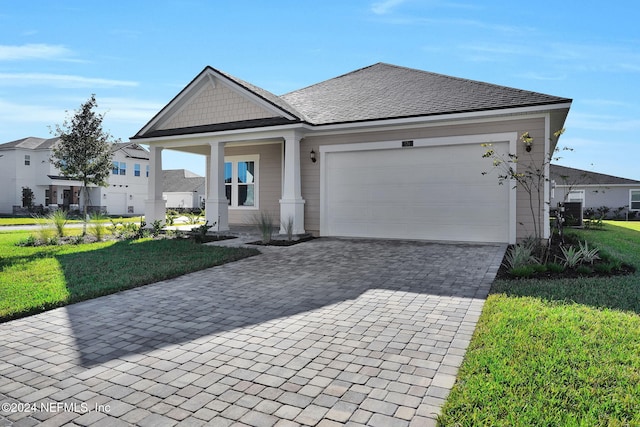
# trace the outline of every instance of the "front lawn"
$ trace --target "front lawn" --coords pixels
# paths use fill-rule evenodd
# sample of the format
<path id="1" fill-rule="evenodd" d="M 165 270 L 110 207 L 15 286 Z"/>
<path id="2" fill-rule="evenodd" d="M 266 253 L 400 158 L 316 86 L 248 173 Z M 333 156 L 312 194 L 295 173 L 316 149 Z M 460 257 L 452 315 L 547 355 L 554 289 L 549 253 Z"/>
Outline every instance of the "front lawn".
<path id="1" fill-rule="evenodd" d="M 53 246 L 22 247 L 14 245 L 28 236 L 29 232 L 0 233 L 0 322 L 80 301 L 159 281 L 257 254 L 257 250 L 218 247 L 197 244 L 190 240 L 182 239 L 166 239 L 158 240 L 148 239 L 117 241 L 113 240 L 88 244 Z"/>
<path id="2" fill-rule="evenodd" d="M 38 225 L 43 221 L 39 218 L 35 217 L 11 217 L 9 218 L 0 218 L 0 227 L 5 226 L 32 225 Z M 135 216 L 137 217 L 113 218 L 119 222 L 132 222 L 139 223 L 144 218 L 140 216 Z M 84 221 L 77 219 L 69 219 L 68 222 L 70 224 L 80 224 Z M 106 217 L 99 222 L 109 223 L 112 218 Z"/>
<path id="3" fill-rule="evenodd" d="M 442 411 L 441 425 L 470 426 L 484 425 L 501 426 L 560 425 L 609 426 L 640 425 L 640 263 L 640 227 L 635 228 L 637 223 L 606 222 L 604 230 L 575 231 L 581 238 L 637 268 L 634 275 L 603 278 L 583 278 L 556 280 L 495 280 L 454 387 Z"/>

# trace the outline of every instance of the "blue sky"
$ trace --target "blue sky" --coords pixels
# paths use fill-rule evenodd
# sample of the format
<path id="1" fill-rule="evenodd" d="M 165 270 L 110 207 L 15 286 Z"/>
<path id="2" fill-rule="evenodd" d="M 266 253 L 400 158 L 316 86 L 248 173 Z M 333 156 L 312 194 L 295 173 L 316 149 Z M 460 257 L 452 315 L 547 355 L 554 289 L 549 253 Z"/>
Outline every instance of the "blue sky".
<path id="1" fill-rule="evenodd" d="M 102 1 L 24 1 L 0 0 L 0 143 L 28 136 L 50 137 L 49 128 L 60 123 L 94 92 L 101 112 L 105 112 L 104 129 L 126 142 L 208 64 L 279 95 L 378 62 L 383 62 L 560 96 L 574 99 L 561 143 L 574 149 L 562 154 L 561 164 L 640 180 L 640 144 L 635 140 L 640 128 L 640 33 L 633 1 L 551 1 L 521 2 L 453 0 L 291 1 L 206 0 Z M 204 175 L 204 159 L 165 152 L 164 168 L 185 168 Z"/>

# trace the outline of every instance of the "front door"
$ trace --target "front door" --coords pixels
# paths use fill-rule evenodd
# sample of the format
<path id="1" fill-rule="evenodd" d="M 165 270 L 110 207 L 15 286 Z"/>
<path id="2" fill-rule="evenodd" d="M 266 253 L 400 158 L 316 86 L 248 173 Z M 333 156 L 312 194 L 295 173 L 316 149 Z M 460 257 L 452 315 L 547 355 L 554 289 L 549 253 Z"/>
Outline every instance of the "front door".
<path id="1" fill-rule="evenodd" d="M 71 190 L 66 189 L 64 190 L 63 191 L 63 209 L 65 210 L 69 210 L 69 206 L 71 203 Z"/>

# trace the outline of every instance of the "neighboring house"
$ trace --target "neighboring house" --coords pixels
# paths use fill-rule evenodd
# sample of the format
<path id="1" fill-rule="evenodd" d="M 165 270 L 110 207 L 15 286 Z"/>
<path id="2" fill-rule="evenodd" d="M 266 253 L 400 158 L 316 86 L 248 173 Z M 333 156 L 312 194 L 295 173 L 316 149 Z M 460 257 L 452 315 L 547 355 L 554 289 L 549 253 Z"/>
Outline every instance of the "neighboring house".
<path id="1" fill-rule="evenodd" d="M 538 93 L 380 63 L 280 96 L 208 66 L 131 139 L 150 146 L 151 171 L 146 211 L 148 224 L 165 218 L 165 202 L 162 196 L 162 174 L 153 174 L 161 169 L 163 149 L 206 155 L 206 217 L 216 230 L 227 230 L 230 224 L 247 224 L 257 211 L 269 211 L 280 224 L 293 220 L 293 233 L 310 232 L 317 235 L 457 241 L 512 242 L 534 233 L 527 193 L 510 185 L 498 185 L 497 173 L 481 174 L 491 168 L 491 161 L 481 156 L 487 150 L 480 145 L 491 142 L 497 153 L 528 154 L 518 163 L 522 168 L 530 159 L 541 164 L 558 143 L 552 134 L 563 127 L 572 100 Z M 549 236 L 548 203 L 540 204 L 544 236 Z M 530 153 L 518 138 L 526 131 L 535 139 Z M 549 202 L 549 185 L 544 190 L 544 202 Z"/>
<path id="2" fill-rule="evenodd" d="M 61 176 L 60 171 L 51 164 L 52 148 L 60 138 L 45 139 L 32 136 L 0 145 L 0 180 L 2 184 L 0 191 L 0 213 L 6 214 L 24 212 L 26 207 L 22 197 L 22 190 L 25 186 L 34 192 L 34 206 L 49 209 L 79 210 L 84 204 L 81 182 Z M 144 201 L 147 195 L 147 186 L 149 169 L 149 152 L 136 143 L 118 143 L 113 145 L 113 168 L 108 187 L 89 186 L 88 194 L 88 206 L 90 210 L 98 210 L 117 215 L 144 214 Z"/>
<path id="3" fill-rule="evenodd" d="M 190 171 L 182 169 L 176 170 L 163 170 L 163 197 L 166 202 L 166 208 L 182 208 L 187 209 L 202 208 L 205 198 L 205 178 Z"/>
<path id="4" fill-rule="evenodd" d="M 611 214 L 618 209 L 620 215 L 624 215 L 626 211 L 633 212 L 640 212 L 640 181 L 624 178 L 588 171 L 557 165 L 550 165 L 550 177 L 552 185 L 551 201 L 551 207 L 555 208 L 560 202 L 582 202 L 583 209 L 597 209 L 603 207 L 609 208 Z"/>

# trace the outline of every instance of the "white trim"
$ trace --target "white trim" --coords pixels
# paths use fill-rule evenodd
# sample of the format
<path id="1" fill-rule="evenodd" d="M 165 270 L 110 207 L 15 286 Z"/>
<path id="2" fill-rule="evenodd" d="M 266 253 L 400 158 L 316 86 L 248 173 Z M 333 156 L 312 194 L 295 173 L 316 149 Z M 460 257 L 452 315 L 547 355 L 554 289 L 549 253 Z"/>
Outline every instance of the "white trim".
<path id="1" fill-rule="evenodd" d="M 329 145 L 319 145 L 320 159 L 320 235 L 323 236 L 328 227 L 327 195 L 328 189 L 326 183 L 327 179 L 326 164 L 327 153 L 362 151 L 397 149 L 402 149 L 402 140 L 393 140 L 367 143 L 356 143 Z M 413 147 L 433 147 L 440 146 L 491 143 L 508 142 L 510 154 L 516 151 L 518 132 L 499 133 L 454 136 L 442 137 L 413 139 Z M 517 190 L 515 185 L 510 185 L 509 194 L 509 210 L 508 239 L 511 244 L 516 243 L 516 224 Z"/>
<path id="2" fill-rule="evenodd" d="M 579 193 L 580 195 L 580 200 L 577 200 L 578 201 L 582 202 L 583 206 L 585 206 L 586 200 L 586 191 L 582 189 L 573 189 L 569 191 L 565 194 L 566 203 L 567 202 L 575 202 L 576 200 L 570 200 L 570 197 L 571 193 Z"/>
<path id="3" fill-rule="evenodd" d="M 582 188 L 603 188 L 601 187 L 609 188 L 613 188 L 636 187 L 640 186 L 640 183 L 630 183 L 628 184 L 556 184 L 556 188 L 577 188 L 575 187 Z"/>
<path id="4" fill-rule="evenodd" d="M 305 129 L 313 131 L 314 135 L 317 131 L 317 133 L 336 130 L 340 133 L 346 133 L 344 129 L 362 128 L 366 129 L 373 128 L 377 131 L 381 130 L 378 126 L 399 126 L 417 124 L 424 126 L 430 123 L 439 126 L 445 125 L 449 122 L 457 122 L 462 120 L 477 119 L 483 122 L 491 121 L 512 120 L 522 120 L 526 114 L 526 118 L 541 117 L 546 117 L 549 110 L 564 109 L 569 109 L 572 103 L 562 103 L 564 104 L 546 105 L 495 110 L 486 110 L 474 112 L 460 113 L 451 113 L 439 115 L 423 116 L 394 119 L 382 119 L 334 124 L 325 124 L 313 125 L 305 124 Z"/>
<path id="5" fill-rule="evenodd" d="M 636 212 L 640 211 L 640 209 L 632 209 L 632 202 L 631 198 L 632 196 L 632 192 L 639 192 L 640 194 L 640 189 L 629 189 L 629 201 L 628 210 L 631 211 Z"/>
<path id="6" fill-rule="evenodd" d="M 548 112 L 545 116 L 545 131 L 544 154 L 543 163 L 544 161 L 544 174 L 545 180 L 544 182 L 542 207 L 543 211 L 543 218 L 542 225 L 543 223 L 542 237 L 546 239 L 550 238 L 551 234 L 550 221 L 550 205 L 551 201 L 550 196 L 550 162 L 552 157 L 551 146 L 551 117 Z"/>
<path id="7" fill-rule="evenodd" d="M 259 210 L 259 166 L 260 154 L 253 154 L 249 155 L 244 155 L 224 156 L 224 163 L 232 163 L 232 181 L 231 185 L 232 189 L 232 202 L 227 209 L 232 210 Z M 236 188 L 236 199 L 237 197 L 237 192 L 238 184 L 237 180 L 238 176 L 238 172 L 237 168 L 238 162 L 243 162 L 247 161 L 254 162 L 255 167 L 254 174 L 254 206 L 233 206 L 234 188 Z M 225 190 L 226 188 L 227 184 L 225 183 Z"/>
<path id="8" fill-rule="evenodd" d="M 135 138 L 133 141 L 139 144 L 149 145 L 159 142 L 183 143 L 183 145 L 193 145 L 193 140 L 202 139 L 208 141 L 215 138 L 225 142 L 246 141 L 254 139 L 266 139 L 281 135 L 282 131 L 291 130 L 302 130 L 308 136 L 325 136 L 335 134 L 343 134 L 392 130 L 411 129 L 419 127 L 426 127 L 445 126 L 463 121 L 468 124 L 504 121 L 508 121 L 548 117 L 547 110 L 569 108 L 571 103 L 500 110 L 495 110 L 467 113 L 459 113 L 396 119 L 386 119 L 323 125 L 313 125 L 301 122 L 297 123 L 257 128 L 239 129 L 194 134 L 165 136 L 148 138 Z M 181 145 L 171 145 L 176 148 Z"/>

